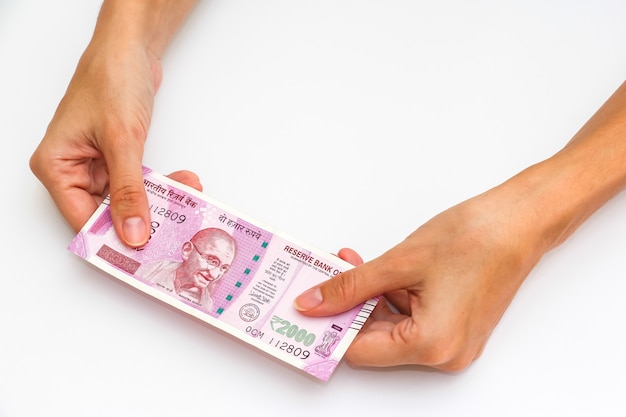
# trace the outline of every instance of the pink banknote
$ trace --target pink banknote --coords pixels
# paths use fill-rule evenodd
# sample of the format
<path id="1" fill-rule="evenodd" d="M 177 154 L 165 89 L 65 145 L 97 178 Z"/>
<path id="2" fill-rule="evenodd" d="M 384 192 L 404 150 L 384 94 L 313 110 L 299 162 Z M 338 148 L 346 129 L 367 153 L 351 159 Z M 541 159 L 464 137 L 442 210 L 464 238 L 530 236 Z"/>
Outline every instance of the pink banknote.
<path id="1" fill-rule="evenodd" d="M 101 205 L 70 245 L 70 250 L 106 272 L 154 297 L 206 322 L 322 380 L 328 380 L 348 347 L 375 306 L 377 300 L 371 300 L 345 313 L 330 317 L 307 318 L 293 308 L 293 299 L 303 291 L 352 267 L 341 259 L 286 236 L 184 185 L 144 168 L 144 185 L 148 196 L 152 218 L 150 241 L 141 249 L 130 249 L 119 241 L 112 227 L 108 199 Z"/>

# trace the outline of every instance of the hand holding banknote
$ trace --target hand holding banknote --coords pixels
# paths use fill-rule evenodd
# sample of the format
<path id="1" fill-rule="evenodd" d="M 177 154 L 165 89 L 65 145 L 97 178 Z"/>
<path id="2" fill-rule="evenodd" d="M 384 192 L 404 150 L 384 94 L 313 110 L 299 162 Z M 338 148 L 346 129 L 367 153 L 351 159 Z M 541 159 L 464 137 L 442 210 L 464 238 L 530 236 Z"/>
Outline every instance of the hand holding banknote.
<path id="1" fill-rule="evenodd" d="M 358 266 L 304 293 L 296 301 L 296 307 L 307 315 L 317 316 L 337 313 L 375 295 L 385 294 L 346 354 L 346 359 L 354 365 L 367 366 L 392 366 L 406 364 L 420 364 L 447 371 L 459 370 L 466 367 L 480 355 L 491 333 L 524 279 L 547 248 L 539 239 L 539 233 L 534 234 L 531 220 L 520 210 L 515 214 L 515 208 L 506 200 L 509 190 L 504 189 L 482 195 L 454 207 L 438 215 L 411 234 L 408 238 L 379 257 L 362 265 L 357 254 L 346 248 L 338 253 L 341 257 Z M 489 210 L 494 204 L 501 209 L 500 213 Z M 395 312 L 385 303 L 385 299 L 395 307 Z"/>
<path id="2" fill-rule="evenodd" d="M 161 81 L 161 64 L 159 59 L 179 21 L 187 14 L 194 1 L 180 1 L 168 6 L 153 7 L 151 2 L 145 12 L 139 12 L 131 2 L 114 4 L 108 0 L 103 5 L 93 37 L 80 60 L 65 95 L 60 103 L 43 139 L 31 158 L 31 169 L 47 189 L 62 215 L 75 231 L 79 230 L 107 195 L 111 194 L 113 223 L 118 234 L 129 246 L 140 246 L 148 240 L 150 219 L 146 195 L 143 188 L 142 167 L 143 150 L 151 119 L 154 97 Z M 187 171 L 173 173 L 172 178 L 198 189 L 200 185 L 197 176 Z M 151 13 L 158 14 L 164 22 L 152 22 L 149 28 L 157 34 L 143 33 L 137 30 L 143 21 L 153 19 Z M 173 10 L 160 10 L 168 7 Z"/>
<path id="3" fill-rule="evenodd" d="M 343 273 L 299 297 L 296 304 L 301 311 L 312 316 L 332 315 L 348 309 L 373 296 L 384 293 L 397 312 L 381 303 L 364 331 L 359 334 L 346 356 L 357 365 L 387 366 L 402 364 L 420 364 L 451 370 L 463 368 L 479 356 L 490 334 L 525 277 L 544 253 L 562 242 L 591 214 L 626 186 L 624 133 L 626 121 L 626 83 L 605 105 L 576 135 L 568 145 L 550 159 L 531 167 L 494 189 L 443 212 L 419 228 L 405 240 L 376 259 Z M 149 211 L 142 181 L 141 159 L 152 112 L 153 99 L 161 78 L 160 55 L 195 1 L 180 0 L 155 3 L 150 1 L 121 2 L 104 0 L 93 38 L 80 61 L 69 87 L 41 143 L 31 158 L 31 168 L 47 189 L 61 213 L 75 231 L 79 230 L 107 195 L 111 193 L 111 219 L 116 232 L 127 246 L 141 246 L 148 238 Z M 197 189 L 201 187 L 194 173 L 180 172 L 171 177 Z M 361 261 L 354 252 L 343 250 L 339 256 L 358 265 Z"/>
<path id="4" fill-rule="evenodd" d="M 295 300 L 298 310 L 314 316 L 334 314 L 377 294 L 384 294 L 398 312 L 388 308 L 380 301 L 366 327 L 355 340 L 346 357 L 356 365 L 387 366 L 403 364 L 421 364 L 444 370 L 463 369 L 480 355 L 490 335 L 525 278 L 545 253 L 565 241 L 589 216 L 626 186 L 626 143 L 623 138 L 626 127 L 626 83 L 624 82 L 562 150 L 551 157 L 524 170 L 498 186 L 441 213 L 420 227 L 405 240 L 382 255 L 308 291 Z"/>
<path id="5" fill-rule="evenodd" d="M 110 200 L 106 198 L 71 243 L 69 250 L 119 279 L 197 318 L 215 326 L 288 363 L 322 380 L 328 380 L 345 352 L 377 303 L 374 298 L 332 316 L 312 318 L 301 315 L 293 308 L 292 300 L 308 287 L 318 284 L 352 267 L 331 255 L 296 240 L 190 188 L 143 167 L 144 185 L 149 203 L 151 219 L 151 234 L 148 243 L 140 248 L 130 248 L 121 241 L 113 228 Z"/>

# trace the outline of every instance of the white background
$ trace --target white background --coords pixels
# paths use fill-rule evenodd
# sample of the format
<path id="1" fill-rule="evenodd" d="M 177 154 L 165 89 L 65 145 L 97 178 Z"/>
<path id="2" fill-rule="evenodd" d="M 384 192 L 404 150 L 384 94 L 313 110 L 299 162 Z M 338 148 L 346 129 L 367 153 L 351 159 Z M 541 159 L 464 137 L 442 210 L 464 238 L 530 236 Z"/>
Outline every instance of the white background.
<path id="1" fill-rule="evenodd" d="M 162 173 L 184 168 L 198 172 L 208 194 L 301 240 L 330 251 L 350 245 L 368 260 L 382 253 L 436 213 L 485 190 L 558 151 L 623 81 L 626 65 L 626 3 L 622 0 L 427 1 L 409 0 L 353 1 L 202 0 L 164 57 L 164 82 L 158 95 L 144 163 Z M 485 416 L 626 415 L 625 302 L 626 194 L 619 195 L 595 214 L 568 242 L 546 255 L 526 281 L 493 334 L 482 357 L 464 372 L 451 375 L 422 368 L 358 369 L 343 363 L 328 383 L 321 383 L 107 276 L 65 250 L 73 235 L 28 167 L 28 157 L 42 137 L 92 31 L 101 2 L 95 0 L 35 1 L 0 0 L 0 126 L 2 183 L 0 218 L 3 271 L 0 295 L 0 416 L 211 416 L 261 416 L 378 415 Z"/>

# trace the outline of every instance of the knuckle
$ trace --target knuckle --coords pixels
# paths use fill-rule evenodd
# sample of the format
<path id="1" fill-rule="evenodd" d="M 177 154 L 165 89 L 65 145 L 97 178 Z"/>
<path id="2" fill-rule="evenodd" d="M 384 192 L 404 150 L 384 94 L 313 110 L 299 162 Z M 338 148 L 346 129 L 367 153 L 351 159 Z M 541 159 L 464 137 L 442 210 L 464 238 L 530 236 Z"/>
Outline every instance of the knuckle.
<path id="1" fill-rule="evenodd" d="M 31 171 L 37 178 L 41 179 L 44 175 L 44 170 L 46 166 L 43 162 L 40 151 L 36 150 L 31 156 L 29 160 L 29 167 Z"/>
<path id="2" fill-rule="evenodd" d="M 121 117 L 117 114 L 109 114 L 105 116 L 101 126 L 100 134 L 96 134 L 94 139 L 98 145 L 99 148 L 106 152 L 107 149 L 112 152 L 129 152 L 134 153 L 142 147 L 146 140 L 148 128 L 148 124 L 142 120 L 145 117 L 140 117 L 130 121 Z"/>
<path id="3" fill-rule="evenodd" d="M 328 289 L 330 297 L 336 300 L 349 300 L 353 299 L 357 292 L 358 272 L 351 270 L 343 273 L 331 281 L 335 285 L 330 285 Z"/>
<path id="4" fill-rule="evenodd" d="M 37 155 L 35 152 L 30 158 L 29 161 L 29 167 L 31 171 L 36 177 L 40 178 L 40 167 Z"/>
<path id="5" fill-rule="evenodd" d="M 437 345 L 431 345 L 421 350 L 419 355 L 422 363 L 439 369 L 443 366 L 450 361 L 451 357 L 453 356 L 449 349 L 444 345 L 439 344 Z"/>
<path id="6" fill-rule="evenodd" d="M 122 210 L 134 207 L 142 201 L 145 197 L 144 189 L 128 179 L 122 179 L 120 186 L 111 189 L 111 200 Z"/>
<path id="7" fill-rule="evenodd" d="M 462 371 L 466 369 L 471 365 L 473 361 L 473 357 L 467 355 L 463 355 L 456 358 L 446 363 L 439 366 L 440 370 L 451 372 L 457 372 Z"/>
<path id="8" fill-rule="evenodd" d="M 473 352 L 473 350 L 457 337 L 446 335 L 440 335 L 419 347 L 414 355 L 418 358 L 419 363 L 444 371 L 454 372 L 463 370 L 470 366 L 476 356 Z"/>
<path id="9" fill-rule="evenodd" d="M 150 118 L 148 114 L 140 112 L 137 115 L 137 109 L 133 112 L 129 112 L 123 117 L 117 112 L 109 114 L 105 121 L 104 126 L 107 134 L 111 137 L 115 137 L 131 141 L 140 140 L 145 139 L 149 124 L 148 122 Z"/>

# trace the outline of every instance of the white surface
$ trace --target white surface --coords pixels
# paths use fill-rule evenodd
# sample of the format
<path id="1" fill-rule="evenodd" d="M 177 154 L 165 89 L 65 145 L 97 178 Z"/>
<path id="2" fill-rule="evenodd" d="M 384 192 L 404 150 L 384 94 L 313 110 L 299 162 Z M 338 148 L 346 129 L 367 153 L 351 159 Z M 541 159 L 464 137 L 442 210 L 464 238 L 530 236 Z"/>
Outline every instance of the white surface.
<path id="1" fill-rule="evenodd" d="M 158 97 L 144 163 L 164 173 L 185 167 L 201 174 L 207 194 L 315 246 L 333 251 L 343 246 L 355 247 L 367 260 L 378 255 L 438 212 L 486 189 L 560 149 L 624 79 L 626 64 L 626 4 L 622 0 L 585 2 L 532 0 L 518 1 L 267 1 L 204 0 L 171 46 L 164 62 L 165 80 Z M 29 171 L 27 161 L 46 128 L 90 36 L 100 3 L 94 0 L 0 2 L 0 138 L 5 149 L 0 154 L 3 180 L 1 253 L 6 266 L 0 299 L 0 416 L 160 416 L 253 415 L 387 415 L 486 416 L 625 415 L 625 302 L 626 195 L 622 194 L 600 210 L 564 245 L 547 255 L 529 277 L 495 331 L 482 357 L 463 373 L 451 375 L 410 367 L 376 370 L 341 365 L 329 383 L 319 383 L 261 353 L 135 291 L 87 265 L 65 249 L 72 236 L 45 191 Z"/>

